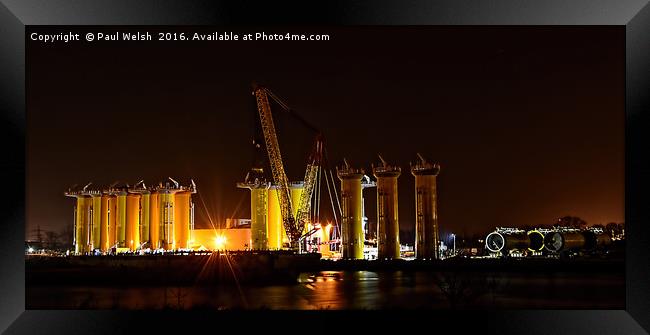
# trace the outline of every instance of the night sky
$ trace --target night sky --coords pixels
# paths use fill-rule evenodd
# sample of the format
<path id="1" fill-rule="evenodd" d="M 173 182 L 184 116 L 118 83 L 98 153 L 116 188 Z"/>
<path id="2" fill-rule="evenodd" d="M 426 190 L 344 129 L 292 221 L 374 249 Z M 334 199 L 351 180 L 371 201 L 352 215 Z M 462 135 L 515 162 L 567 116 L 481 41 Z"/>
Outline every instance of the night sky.
<path id="1" fill-rule="evenodd" d="M 83 42 L 44 44 L 27 40 L 27 237 L 31 237 L 36 226 L 59 232 L 66 225 L 73 225 L 73 200 L 62 195 L 70 186 L 82 187 L 91 180 L 95 186 L 106 186 L 117 181 L 133 184 L 142 179 L 150 186 L 170 176 L 186 185 L 192 177 L 200 190 L 196 197 L 196 227 L 207 227 L 207 210 L 213 218 L 250 217 L 249 191 L 236 188 L 235 183 L 243 180 L 255 157 L 251 141 L 257 116 L 250 82 L 263 83 L 324 134 L 332 168 L 346 158 L 352 166 L 365 168 L 369 176 L 371 163 L 378 164 L 378 151 L 389 163 L 403 167 L 399 183 L 400 230 L 414 230 L 414 180 L 408 164 L 417 160 L 416 151 L 442 166 L 438 181 L 440 236 L 450 233 L 465 234 L 489 232 L 496 226 L 548 225 L 563 215 L 579 216 L 590 224 L 624 221 L 624 27 L 385 27 L 274 29 L 261 28 L 175 28 L 168 31 L 305 32 L 330 34 L 330 41 L 310 42 L 196 42 Z M 301 180 L 314 134 L 272 105 L 285 166 L 290 180 Z M 376 221 L 376 190 L 366 189 L 366 213 L 371 221 Z M 330 218 L 327 190 L 323 188 L 321 213 Z M 70 29 L 31 28 L 27 31 L 64 33 Z M 82 35 L 89 31 L 115 31 L 115 28 L 75 28 Z"/>

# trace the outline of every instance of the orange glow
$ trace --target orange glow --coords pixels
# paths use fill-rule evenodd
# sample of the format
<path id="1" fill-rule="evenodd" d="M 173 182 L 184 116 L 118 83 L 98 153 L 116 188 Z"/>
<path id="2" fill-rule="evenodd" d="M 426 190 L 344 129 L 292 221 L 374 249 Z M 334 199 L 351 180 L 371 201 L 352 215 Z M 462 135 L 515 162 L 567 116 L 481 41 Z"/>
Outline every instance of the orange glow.
<path id="1" fill-rule="evenodd" d="M 223 250 L 225 247 L 227 240 L 225 236 L 221 235 L 220 235 L 215 238 L 215 249 L 219 250 Z"/>
<path id="2" fill-rule="evenodd" d="M 249 248 L 251 236 L 251 228 L 237 228 L 235 229 L 196 229 L 192 231 L 194 240 L 195 242 L 191 245 L 198 250 L 201 246 L 207 249 L 214 250 L 245 250 Z"/>

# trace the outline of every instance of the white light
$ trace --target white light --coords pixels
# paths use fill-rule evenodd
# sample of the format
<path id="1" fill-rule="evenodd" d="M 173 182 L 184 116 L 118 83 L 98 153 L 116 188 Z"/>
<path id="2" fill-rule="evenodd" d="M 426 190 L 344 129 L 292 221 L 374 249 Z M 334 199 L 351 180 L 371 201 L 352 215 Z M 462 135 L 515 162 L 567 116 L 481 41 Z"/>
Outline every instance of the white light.
<path id="1" fill-rule="evenodd" d="M 31 246 L 30 248 L 29 246 L 28 251 L 30 253 L 34 252 L 34 250 Z"/>
<path id="2" fill-rule="evenodd" d="M 218 249 L 222 249 L 225 247 L 226 241 L 226 237 L 222 235 L 218 236 L 215 239 L 216 248 Z"/>

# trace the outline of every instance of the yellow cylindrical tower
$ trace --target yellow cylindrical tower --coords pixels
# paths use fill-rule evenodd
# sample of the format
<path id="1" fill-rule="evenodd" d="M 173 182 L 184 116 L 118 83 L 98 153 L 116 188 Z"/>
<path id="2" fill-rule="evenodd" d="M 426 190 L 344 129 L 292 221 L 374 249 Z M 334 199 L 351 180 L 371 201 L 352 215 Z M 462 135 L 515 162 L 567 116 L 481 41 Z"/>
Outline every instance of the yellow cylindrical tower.
<path id="1" fill-rule="evenodd" d="M 147 192 L 141 194 L 140 203 L 140 209 L 141 207 L 140 216 L 140 231 L 139 238 L 141 243 L 147 243 L 146 246 L 149 247 L 151 246 L 150 235 L 150 194 Z"/>
<path id="2" fill-rule="evenodd" d="M 139 236 L 140 214 L 140 200 L 141 196 L 138 194 L 129 193 L 126 197 L 126 237 L 125 235 L 126 246 L 132 251 L 139 249 Z"/>
<path id="3" fill-rule="evenodd" d="M 436 178 L 440 170 L 440 165 L 427 162 L 419 153 L 418 155 L 421 161 L 411 166 L 411 171 L 415 179 L 416 213 L 416 233 L 415 254 L 417 259 L 439 259 L 439 233 L 437 209 L 437 201 Z"/>
<path id="4" fill-rule="evenodd" d="M 362 187 L 361 182 L 364 172 L 362 169 L 353 169 L 347 165 L 341 169 L 337 168 L 337 173 L 338 177 L 341 181 L 341 195 L 342 215 L 341 240 L 342 257 L 345 259 L 363 259 L 364 236 L 362 224 L 363 217 L 362 208 Z"/>
<path id="5" fill-rule="evenodd" d="M 161 249 L 169 250 L 175 250 L 175 243 L 174 238 L 175 234 L 174 229 L 174 213 L 175 209 L 174 196 L 174 192 L 169 190 L 161 190 L 159 195 L 160 199 L 161 225 L 160 238 Z"/>
<path id="6" fill-rule="evenodd" d="M 244 182 L 237 183 L 237 187 L 250 190 L 250 201 L 251 235 L 249 248 L 256 250 L 260 250 L 277 249 L 275 241 L 271 241 L 271 238 L 275 238 L 275 231 L 271 231 L 275 226 L 271 227 L 268 222 L 270 209 L 269 204 L 269 191 L 270 183 L 266 182 L 263 169 L 259 167 L 253 167 L 246 175 Z"/>
<path id="7" fill-rule="evenodd" d="M 93 200 L 91 196 L 85 196 L 84 203 L 84 213 L 83 238 L 84 242 L 83 253 L 87 253 L 92 252 L 93 244 L 92 246 L 93 240 L 93 225 L 92 227 L 93 219 L 93 213 L 92 209 L 93 205 Z"/>
<path id="8" fill-rule="evenodd" d="M 144 182 L 140 181 L 133 187 L 129 189 L 129 193 L 138 196 L 138 224 L 133 234 L 134 234 L 133 238 L 136 249 L 139 249 L 145 246 L 148 248 L 150 247 L 149 224 L 150 208 L 150 190 L 146 188 Z"/>
<path id="9" fill-rule="evenodd" d="M 267 218 L 268 226 L 268 247 L 272 250 L 277 250 L 283 248 L 283 236 L 286 236 L 282 222 L 281 212 L 277 186 L 271 186 L 268 191 L 268 214 Z"/>
<path id="10" fill-rule="evenodd" d="M 155 192 L 150 195 L 149 202 L 149 236 L 150 246 L 152 250 L 160 248 L 160 236 L 159 238 L 161 212 L 160 209 L 160 197 L 159 193 Z"/>
<path id="11" fill-rule="evenodd" d="M 190 192 L 184 192 L 178 192 L 174 194 L 174 203 L 175 207 L 174 212 L 174 239 L 176 242 L 176 249 L 186 249 L 189 247 L 190 229 L 190 208 L 191 196 Z"/>
<path id="12" fill-rule="evenodd" d="M 269 249 L 269 243 L 268 206 L 268 184 L 266 185 L 261 185 L 258 187 L 250 187 L 251 195 L 251 248 L 255 250 L 265 250 Z"/>
<path id="13" fill-rule="evenodd" d="M 116 241 L 118 247 L 128 247 L 128 243 L 126 237 L 126 222 L 127 194 L 126 190 L 121 192 L 117 193 L 116 216 L 116 226 L 117 230 Z"/>
<path id="14" fill-rule="evenodd" d="M 378 222 L 377 235 L 378 259 L 400 259 L 400 254 L 398 211 L 398 193 L 397 180 L 401 173 L 401 168 L 387 165 L 382 158 L 383 166 L 373 167 L 373 173 L 377 180 L 377 224 Z"/>
<path id="15" fill-rule="evenodd" d="M 91 199 L 79 194 L 76 198 L 75 230 L 74 242 L 76 254 L 81 254 L 85 252 L 85 245 L 87 244 L 86 231 L 87 219 L 88 217 L 86 213 L 86 201 Z"/>
<path id="16" fill-rule="evenodd" d="M 100 248 L 101 234 L 101 193 L 93 193 L 92 196 L 91 213 L 92 211 L 91 230 L 91 244 L 90 251 Z"/>
<path id="17" fill-rule="evenodd" d="M 304 182 L 291 182 L 290 185 L 290 191 L 292 202 L 292 214 L 295 219 L 297 214 L 301 196 L 304 188 Z M 303 228 L 302 235 L 308 232 L 310 228 L 306 223 Z M 286 231 L 284 235 L 286 237 Z M 287 237 L 287 242 L 289 242 L 288 239 Z"/>
<path id="18" fill-rule="evenodd" d="M 99 247 L 102 252 L 107 252 L 109 249 L 109 212 L 110 196 L 106 194 L 103 194 L 100 199 L 100 232 L 100 240 Z"/>
<path id="19" fill-rule="evenodd" d="M 116 244 L 118 240 L 117 237 L 118 232 L 117 225 L 117 215 L 118 211 L 117 206 L 117 197 L 112 195 L 108 199 L 109 204 L 108 207 L 108 244 L 109 248 L 113 248 Z"/>

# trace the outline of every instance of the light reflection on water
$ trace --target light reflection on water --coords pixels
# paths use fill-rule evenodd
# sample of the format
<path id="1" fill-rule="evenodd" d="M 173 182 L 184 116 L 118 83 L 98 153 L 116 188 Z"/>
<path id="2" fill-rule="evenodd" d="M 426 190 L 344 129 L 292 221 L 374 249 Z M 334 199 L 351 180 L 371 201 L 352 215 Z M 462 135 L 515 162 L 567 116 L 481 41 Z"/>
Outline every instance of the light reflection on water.
<path id="1" fill-rule="evenodd" d="M 453 307 L 458 308 L 570 308 L 619 309 L 624 308 L 624 279 L 623 275 L 607 274 L 590 275 L 580 274 L 473 274 L 469 273 L 440 275 L 436 273 L 420 272 L 393 272 L 381 273 L 366 271 L 325 271 L 314 273 L 301 273 L 296 285 L 278 285 L 262 287 L 251 287 L 243 286 L 241 292 L 234 286 L 204 287 L 131 287 L 127 288 L 105 287 L 27 287 L 27 309 L 159 309 L 163 308 L 184 309 L 376 309 L 392 308 L 408 309 L 419 308 L 442 309 Z"/>

